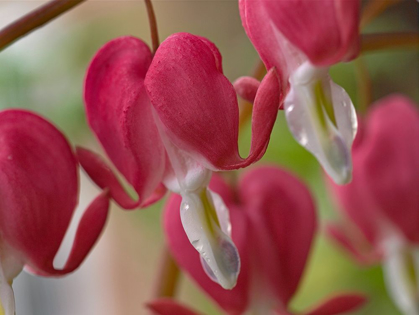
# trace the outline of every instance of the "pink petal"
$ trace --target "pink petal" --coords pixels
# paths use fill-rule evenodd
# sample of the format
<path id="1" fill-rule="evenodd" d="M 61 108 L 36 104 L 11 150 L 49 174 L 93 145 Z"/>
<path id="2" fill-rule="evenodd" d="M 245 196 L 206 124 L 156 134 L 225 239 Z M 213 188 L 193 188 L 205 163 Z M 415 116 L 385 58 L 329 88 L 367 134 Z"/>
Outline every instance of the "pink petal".
<path id="1" fill-rule="evenodd" d="M 105 191 L 95 198 L 86 210 L 82 217 L 78 227 L 70 255 L 64 268 L 59 270 L 54 268 L 51 264 L 51 261 L 45 261 L 44 263 L 37 261 L 31 262 L 29 265 L 34 273 L 45 276 L 55 276 L 67 274 L 72 272 L 79 267 L 95 244 L 101 234 L 106 222 L 109 210 L 109 203 L 108 192 Z"/>
<path id="2" fill-rule="evenodd" d="M 172 299 L 165 298 L 161 298 L 148 303 L 147 304 L 147 308 L 153 312 L 153 314 L 160 315 L 198 315 L 200 314 L 196 312 L 191 310 L 185 306 Z"/>
<path id="3" fill-rule="evenodd" d="M 297 289 L 310 249 L 316 225 L 316 220 L 314 204 L 309 191 L 303 183 L 287 172 L 275 167 L 264 167 L 254 169 L 245 174 L 240 181 L 239 190 L 239 196 L 241 204 L 245 205 L 244 210 L 249 219 L 249 228 L 247 232 L 247 244 L 250 255 L 254 258 L 252 262 L 254 267 L 259 273 L 259 280 L 263 281 L 273 295 L 279 299 L 282 305 L 286 306 Z"/>
<path id="4" fill-rule="evenodd" d="M 108 165 L 102 160 L 100 156 L 89 150 L 81 147 L 76 147 L 76 154 L 80 164 L 92 180 L 102 189 L 108 188 L 110 192 L 110 196 L 124 209 L 134 209 L 140 206 L 140 202 L 132 199 L 126 192 Z M 141 207 L 146 207 L 159 200 L 163 197 L 167 190 L 161 183 L 149 198 L 141 203 Z"/>
<path id="5" fill-rule="evenodd" d="M 102 160 L 100 156 L 89 150 L 81 147 L 76 147 L 76 154 L 79 161 L 83 168 L 89 176 L 99 187 L 103 189 L 108 188 L 111 196 L 122 208 L 127 209 L 133 209 L 138 207 L 140 203 L 139 201 L 134 201 L 126 192 L 112 171 L 106 163 Z"/>
<path id="6" fill-rule="evenodd" d="M 243 99 L 251 103 L 253 103 L 256 96 L 257 91 L 260 85 L 260 82 L 254 78 L 250 77 L 239 77 L 234 83 L 234 87 L 236 91 L 237 94 Z"/>
<path id="7" fill-rule="evenodd" d="M 377 211 L 377 207 L 371 200 L 368 191 L 362 190 L 359 184 L 360 175 L 363 171 L 359 166 L 357 157 L 353 149 L 353 175 L 351 183 L 343 186 L 335 184 L 330 178 L 327 182 L 330 188 L 336 203 L 340 205 L 339 210 L 343 211 L 346 216 L 356 225 L 363 234 L 368 242 L 373 246 L 379 246 L 381 239 L 380 225 L 376 223 L 381 220 L 380 215 Z"/>
<path id="8" fill-rule="evenodd" d="M 280 33 L 293 45 L 302 51 L 310 60 L 314 64 L 318 66 L 329 66 L 343 60 L 348 58 L 349 56 L 354 57 L 354 52 L 358 48 L 359 34 L 359 22 L 360 0 L 325 0 L 307 1 L 303 0 L 283 1 L 278 1 L 264 0 L 262 2 L 266 9 L 266 14 L 264 23 L 272 22 Z M 249 17 L 246 22 L 249 24 Z"/>
<path id="9" fill-rule="evenodd" d="M 419 137 L 419 116 L 414 104 L 403 96 L 394 95 L 378 101 L 368 116 L 360 138 L 353 150 L 353 163 L 354 167 L 353 180 L 350 184 L 342 187 L 332 186 L 344 210 L 349 216 L 360 228 L 371 243 L 378 243 L 388 234 L 388 219 L 409 239 L 414 242 L 419 242 L 419 198 L 417 192 L 419 185 L 419 142 L 412 140 Z"/>
<path id="10" fill-rule="evenodd" d="M 118 169 L 133 186 L 138 194 L 141 203 L 150 196 L 162 180 L 165 164 L 165 152 L 157 128 L 154 123 L 151 105 L 144 87 L 144 79 L 152 58 L 151 52 L 145 43 L 138 39 L 131 37 L 121 37 L 108 43 L 97 53 L 88 70 L 85 83 L 85 96 L 86 110 L 89 123 L 111 160 Z"/>
<path id="11" fill-rule="evenodd" d="M 413 242 L 419 243 L 419 196 L 418 192 L 419 182 L 419 134 L 419 113 L 414 102 L 400 95 L 394 95 L 377 102 L 368 117 L 368 123 L 363 144 L 354 155 L 359 156 L 357 167 L 360 169 L 358 184 L 360 189 L 367 190 L 378 210 L 383 213 L 403 232 L 405 236 Z"/>
<path id="12" fill-rule="evenodd" d="M 357 235 L 357 231 L 353 230 L 350 232 L 346 231 L 345 226 L 340 225 L 336 224 L 328 224 L 326 227 L 326 234 L 330 237 L 350 253 L 357 262 L 363 265 L 369 265 L 377 263 L 381 261 L 382 257 L 381 253 L 375 249 L 360 235 L 355 239 Z"/>
<path id="13" fill-rule="evenodd" d="M 367 302 L 367 298 L 363 295 L 355 293 L 353 294 L 347 294 L 334 296 L 312 310 L 305 314 L 307 315 L 327 315 L 348 314 L 355 311 L 361 307 Z"/>
<path id="14" fill-rule="evenodd" d="M 214 170 L 226 170 L 244 167 L 256 161 L 264 152 L 268 143 L 271 130 L 276 117 L 279 101 L 279 89 L 275 71 L 268 73 L 261 85 L 255 100 L 251 154 L 247 159 L 242 159 L 238 152 L 238 107 L 236 95 L 233 87 L 220 70 L 218 54 L 214 52 L 215 46 L 209 46 L 208 41 L 196 36 L 184 33 L 180 33 L 171 36 L 161 44 L 154 58 L 146 77 L 145 84 L 152 103 L 165 129 L 164 131 L 173 143 L 184 151 L 188 152 L 202 164 Z"/>
<path id="15" fill-rule="evenodd" d="M 269 19 L 266 9 L 261 0 L 239 0 L 239 6 L 242 23 L 247 35 L 256 49 L 265 65 L 268 70 L 275 66 L 276 68 L 280 82 L 281 94 L 280 104 L 282 104 L 283 99 L 287 92 L 288 88 L 288 79 L 291 69 L 287 58 L 290 55 L 295 57 L 296 59 L 299 54 L 288 42 L 285 38 L 276 32 L 273 25 L 267 22 Z M 282 39 L 277 39 L 279 35 Z M 289 50 L 289 55 L 287 53 Z"/>
<path id="16" fill-rule="evenodd" d="M 230 314 L 240 314 L 246 309 L 247 299 L 248 268 L 246 256 L 246 246 L 243 236 L 246 232 L 247 223 L 245 219 L 238 211 L 234 211 L 234 206 L 228 203 L 229 201 L 230 190 L 222 181 L 217 179 L 215 184 L 209 185 L 216 192 L 220 194 L 223 198 L 227 196 L 224 200 L 230 209 L 231 222 L 236 222 L 232 229 L 232 238 L 238 248 L 241 258 L 241 270 L 237 284 L 232 290 L 224 290 L 216 283 L 209 278 L 203 269 L 198 252 L 193 247 L 190 243 L 184 231 L 180 218 L 179 210 L 181 201 L 181 197 L 177 195 L 172 195 L 169 199 L 165 206 L 164 225 L 168 245 L 175 259 L 181 268 L 185 270 L 224 310 Z"/>
<path id="17" fill-rule="evenodd" d="M 0 230 L 4 241 L 23 255 L 29 265 L 46 272 L 53 270 L 53 260 L 60 246 L 69 225 L 77 203 L 78 191 L 78 166 L 73 153 L 66 139 L 54 126 L 40 117 L 29 112 L 18 110 L 7 110 L 0 113 L 0 170 L 0 189 L 2 198 L 0 204 Z M 107 198 L 105 192 L 92 206 L 83 219 L 81 225 L 81 233 L 76 242 L 76 249 L 70 261 L 72 266 L 61 273 L 74 270 L 81 262 L 96 240 L 103 227 L 107 212 Z"/>

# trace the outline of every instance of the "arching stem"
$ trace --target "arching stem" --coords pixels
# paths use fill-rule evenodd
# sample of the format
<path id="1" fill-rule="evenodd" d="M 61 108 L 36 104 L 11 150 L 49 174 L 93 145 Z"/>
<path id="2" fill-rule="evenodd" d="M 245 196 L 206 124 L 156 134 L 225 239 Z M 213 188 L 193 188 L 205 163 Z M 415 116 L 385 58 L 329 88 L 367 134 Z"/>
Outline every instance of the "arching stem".
<path id="1" fill-rule="evenodd" d="M 53 0 L 38 8 L 12 23 L 1 30 L 0 31 L 0 51 L 8 46 L 15 41 L 40 27 L 86 0 Z"/>
<path id="2" fill-rule="evenodd" d="M 371 78 L 364 60 L 360 57 L 360 58 L 356 59 L 354 64 L 355 66 L 355 70 L 357 86 L 357 91 L 358 95 L 357 96 L 358 100 L 357 109 L 359 113 L 364 114 L 366 113 L 368 107 L 372 102 L 373 98 L 372 93 L 372 83 Z"/>
<path id="3" fill-rule="evenodd" d="M 382 13 L 388 8 L 400 2 L 402 0 L 370 0 L 366 5 L 362 13 L 360 24 L 361 29 L 368 25 L 369 23 Z"/>
<path id="4" fill-rule="evenodd" d="M 162 253 L 159 272 L 158 277 L 156 283 L 154 297 L 173 297 L 175 296 L 180 276 L 180 271 L 176 263 L 173 259 L 167 247 L 165 247 Z"/>
<path id="5" fill-rule="evenodd" d="M 419 48 L 419 33 L 415 32 L 408 32 L 404 33 L 394 33 L 372 34 L 366 34 L 362 35 L 361 44 L 361 53 L 366 53 L 379 51 L 389 49 L 402 49 L 411 48 L 415 49 Z"/>
<path id="6" fill-rule="evenodd" d="M 157 24 L 155 13 L 153 7 L 151 0 L 145 0 L 145 4 L 146 4 L 149 21 L 151 36 L 153 50 L 154 54 L 156 52 L 158 48 L 160 43 L 159 40 Z"/>

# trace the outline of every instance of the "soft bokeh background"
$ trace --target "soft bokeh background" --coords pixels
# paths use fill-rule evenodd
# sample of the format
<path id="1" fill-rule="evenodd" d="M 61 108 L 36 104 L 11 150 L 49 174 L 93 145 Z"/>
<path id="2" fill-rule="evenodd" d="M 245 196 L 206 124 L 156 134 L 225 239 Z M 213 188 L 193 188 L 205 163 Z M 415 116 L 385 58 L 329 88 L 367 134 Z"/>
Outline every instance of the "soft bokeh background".
<path id="1" fill-rule="evenodd" d="M 74 145 L 83 145 L 103 153 L 86 124 L 82 98 L 82 89 L 85 70 L 95 52 L 107 41 L 122 35 L 135 35 L 150 43 L 149 30 L 144 3 L 140 1 L 88 1 L 67 14 L 21 40 L 0 53 L 0 109 L 15 107 L 29 109 L 45 116 L 60 128 Z M 113 205 L 107 227 L 100 241 L 82 267 L 75 273 L 62 279 L 37 278 L 24 272 L 14 282 L 18 315 L 80 315 L 147 314 L 143 304 L 152 297 L 160 259 L 164 244 L 164 236 L 160 224 L 163 201 L 147 209 L 127 212 Z M 175 32 L 189 32 L 207 37 L 216 43 L 223 55 L 225 73 L 231 80 L 250 73 L 258 58 L 242 28 L 236 1 L 156 1 L 155 6 L 161 40 Z M 345 290 L 362 291 L 370 296 L 370 303 L 357 314 L 399 314 L 386 295 L 380 266 L 368 268 L 358 266 L 342 251 L 324 237 L 320 229 L 315 241 L 303 281 L 291 305 L 298 311 L 317 302 L 331 293 Z M 321 222 L 338 217 L 324 186 L 322 172 L 313 157 L 296 144 L 286 127 L 283 113 L 280 113 L 266 155 L 260 163 L 274 163 L 291 170 L 310 186 L 317 203 Z M 419 56 L 416 50 L 395 50 L 370 54 L 364 58 L 373 81 L 373 95 L 376 99 L 394 92 L 401 92 L 419 102 Z M 366 28 L 364 32 L 418 31 L 418 3 L 413 0 L 403 0 L 400 4 L 385 13 Z M 182 276 L 178 292 L 181 300 L 206 314 L 220 314 L 219 310 L 193 283 L 187 276 Z M 0 1 L 0 28 L 43 3 L 43 1 L 17 1 Z M 356 79 L 353 62 L 332 67 L 332 75 L 336 82 L 344 87 L 357 105 Z M 81 173 L 81 197 L 77 218 L 98 191 Z M 57 259 L 57 266 L 63 265 L 74 235 L 72 227 Z M 244 155 L 249 148 L 251 128 L 247 128 L 240 139 Z"/>

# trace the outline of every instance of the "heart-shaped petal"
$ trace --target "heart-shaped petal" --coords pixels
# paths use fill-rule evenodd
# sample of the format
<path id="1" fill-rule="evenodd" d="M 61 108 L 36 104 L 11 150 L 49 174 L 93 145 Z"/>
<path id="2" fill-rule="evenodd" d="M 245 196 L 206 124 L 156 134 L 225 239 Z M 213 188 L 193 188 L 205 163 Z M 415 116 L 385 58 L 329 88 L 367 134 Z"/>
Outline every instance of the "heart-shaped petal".
<path id="1" fill-rule="evenodd" d="M 63 270 L 56 270 L 53 266 L 53 260 L 60 246 L 71 220 L 78 200 L 78 165 L 74 155 L 66 139 L 53 125 L 33 113 L 19 110 L 7 110 L 0 113 L 0 219 L 0 229 L 2 236 L 2 241 L 15 250 L 21 256 L 24 263 L 35 272 L 45 275 L 59 275 L 71 272 L 80 265 L 96 241 L 105 223 L 108 211 L 108 198 L 106 190 L 89 206 L 80 222 L 72 252 L 66 266 Z"/>
<path id="2" fill-rule="evenodd" d="M 243 159 L 239 156 L 238 147 L 238 129 L 239 115 L 236 94 L 232 85 L 221 71 L 219 52 L 214 52 L 215 46 L 208 44 L 208 40 L 186 33 L 179 33 L 171 36 L 162 43 L 157 51 L 146 77 L 145 84 L 152 103 L 167 135 L 173 144 L 188 153 L 201 164 L 213 170 L 228 170 L 247 166 L 260 158 L 266 149 L 271 131 L 276 118 L 279 101 L 279 86 L 275 70 L 270 71 L 262 82 L 255 99 L 252 127 L 252 140 L 251 151 L 248 158 Z"/>
<path id="3" fill-rule="evenodd" d="M 273 0 L 263 0 L 258 4 L 265 7 L 266 16 L 264 21 L 259 22 L 267 24 L 272 23 L 278 32 L 280 32 L 289 42 L 300 50 L 309 58 L 312 63 L 318 66 L 328 66 L 348 58 L 349 57 L 354 57 L 359 45 L 359 24 L 360 0 L 327 0 L 305 1 L 294 0 L 290 1 Z M 247 0 L 247 2 L 251 2 L 255 0 Z"/>
<path id="4" fill-rule="evenodd" d="M 165 152 L 157 128 L 154 123 L 151 104 L 144 87 L 144 79 L 152 58 L 150 50 L 146 44 L 140 40 L 132 37 L 121 37 L 106 44 L 95 56 L 88 70 L 85 82 L 85 98 L 86 110 L 89 123 L 111 160 L 118 169 L 133 186 L 138 194 L 140 203 L 143 204 L 161 182 L 165 168 Z"/>
<path id="5" fill-rule="evenodd" d="M 310 193 L 306 186 L 290 173 L 275 167 L 261 167 L 249 171 L 241 178 L 238 190 L 240 203 L 245 205 L 244 210 L 249 219 L 249 227 L 247 237 L 247 242 L 251 252 L 253 266 L 258 272 L 258 280 L 263 284 L 256 284 L 256 289 L 263 285 L 266 289 L 262 293 L 280 301 L 280 305 L 286 306 L 298 287 L 311 246 L 317 222 L 315 212 L 314 203 Z M 234 231 L 235 225 L 232 219 L 232 226 Z"/>

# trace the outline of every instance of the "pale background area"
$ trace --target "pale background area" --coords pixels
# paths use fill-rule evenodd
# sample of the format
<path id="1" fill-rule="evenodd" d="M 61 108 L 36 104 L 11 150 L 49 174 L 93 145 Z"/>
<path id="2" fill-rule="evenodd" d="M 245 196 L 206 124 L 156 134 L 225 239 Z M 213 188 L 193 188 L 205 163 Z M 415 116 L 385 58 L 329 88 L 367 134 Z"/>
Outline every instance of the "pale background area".
<path id="1" fill-rule="evenodd" d="M 41 113 L 63 130 L 73 144 L 84 145 L 102 153 L 85 121 L 82 99 L 82 87 L 85 70 L 95 52 L 107 41 L 122 35 L 135 35 L 149 43 L 149 29 L 144 3 L 140 1 L 88 1 L 0 53 L 0 109 L 12 107 L 26 108 Z M 120 210 L 114 203 L 105 232 L 99 242 L 80 269 L 73 274 L 61 279 L 38 278 L 23 272 L 14 282 L 18 315 L 129 315 L 146 314 L 143 304 L 152 297 L 161 252 L 164 245 L 164 236 L 160 226 L 162 202 L 150 208 L 129 212 Z M 231 80 L 250 73 L 258 58 L 242 28 L 236 1 L 156 1 L 155 6 L 161 41 L 171 33 L 185 31 L 207 37 L 216 43 L 223 56 L 225 73 Z M 358 267 L 344 254 L 319 233 L 304 278 L 292 305 L 299 310 L 314 304 L 331 293 L 346 290 L 364 292 L 371 296 L 371 303 L 357 314 L 398 314 L 386 296 L 380 267 L 364 268 Z M 286 128 L 283 114 L 280 113 L 267 154 L 262 162 L 276 163 L 293 171 L 310 185 L 317 202 L 321 219 L 336 217 L 322 181 L 323 177 L 315 160 L 295 143 Z M 376 99 L 396 91 L 402 92 L 419 101 L 418 51 L 395 51 L 370 55 L 366 58 L 374 83 L 374 95 Z M 366 31 L 418 30 L 417 1 L 407 0 L 372 24 Z M 219 314 L 218 308 L 184 275 L 179 288 L 179 296 L 182 301 L 207 314 Z M 0 1 L 0 28 L 44 2 L 42 1 Z M 331 69 L 336 82 L 344 86 L 356 104 L 356 91 L 352 64 L 342 64 Z M 80 203 L 76 219 L 99 191 L 82 174 Z M 70 247 L 76 224 L 72 225 L 57 261 L 58 266 L 63 264 Z M 245 154 L 249 147 L 249 127 L 241 139 L 241 148 Z"/>

